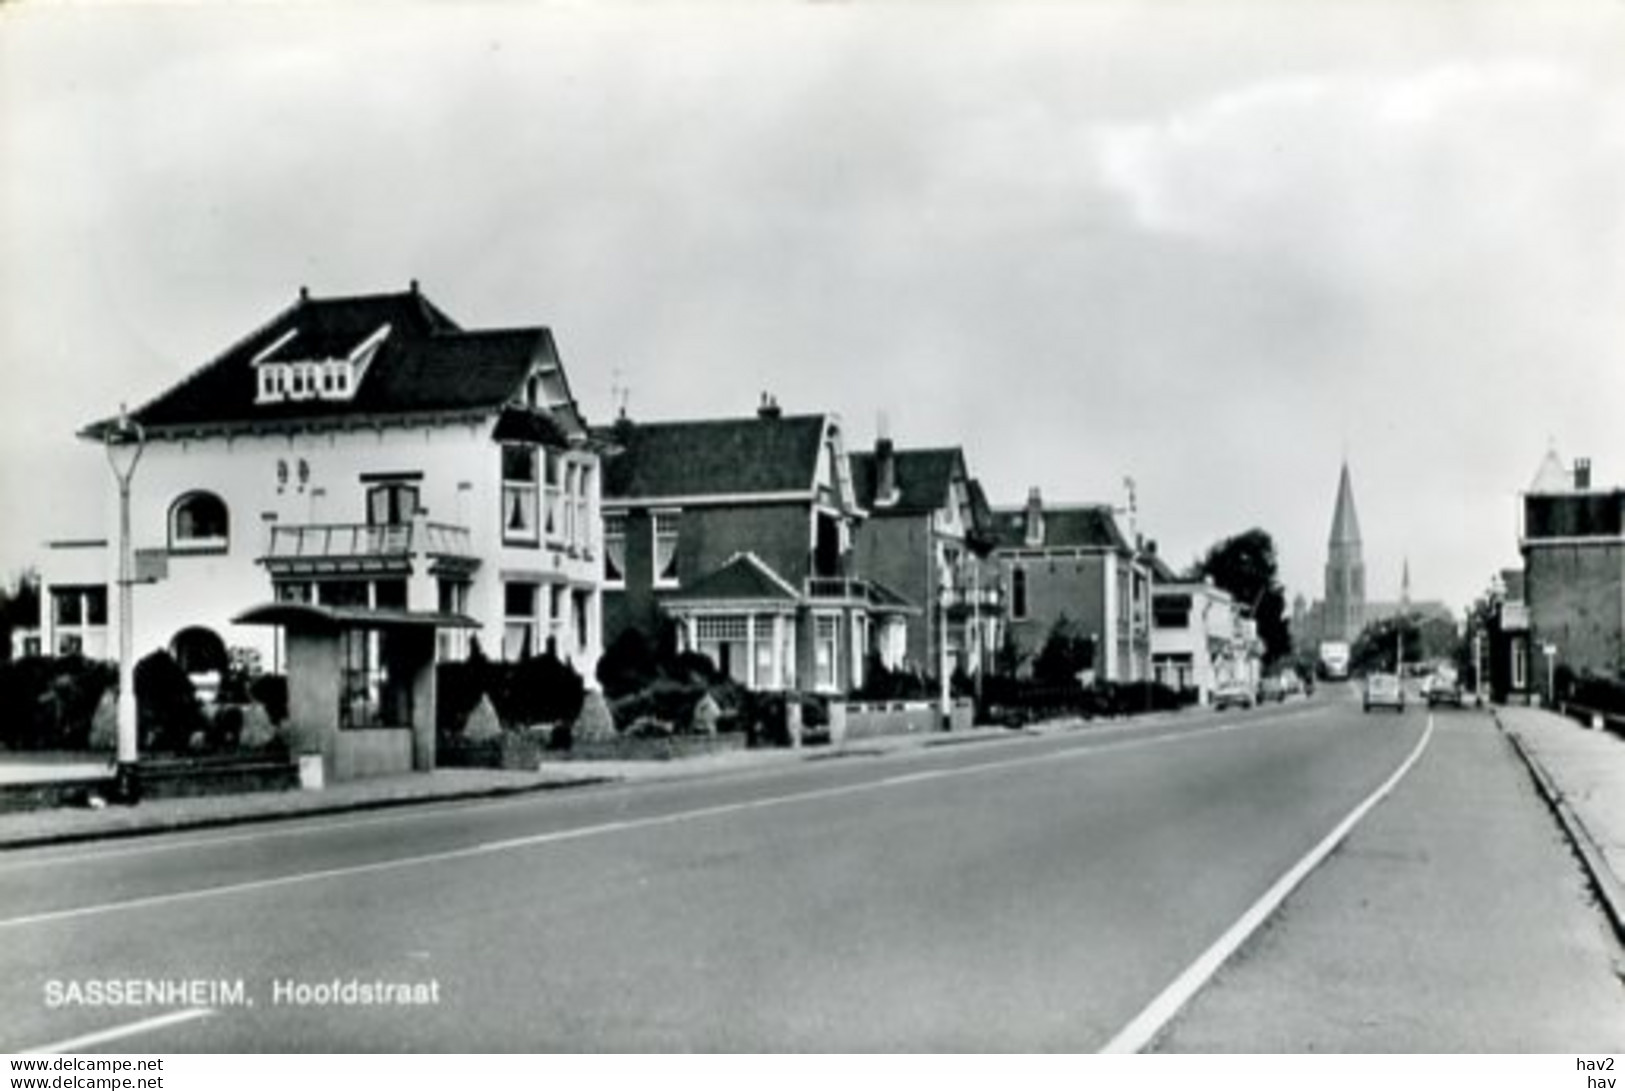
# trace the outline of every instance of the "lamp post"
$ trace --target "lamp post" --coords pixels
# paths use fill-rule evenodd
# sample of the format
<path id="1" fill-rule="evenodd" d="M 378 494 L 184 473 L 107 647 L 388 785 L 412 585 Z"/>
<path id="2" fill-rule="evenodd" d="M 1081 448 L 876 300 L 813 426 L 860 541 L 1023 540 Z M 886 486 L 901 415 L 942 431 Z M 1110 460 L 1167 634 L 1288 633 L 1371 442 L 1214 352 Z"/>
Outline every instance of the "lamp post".
<path id="1" fill-rule="evenodd" d="M 134 804 L 138 795 L 136 765 L 138 758 L 137 704 L 134 690 L 132 592 L 134 580 L 131 548 L 130 499 L 131 481 L 145 445 L 145 432 L 122 405 L 119 418 L 103 435 L 106 454 L 119 488 L 118 593 L 119 624 L 117 728 L 117 767 L 115 791 L 120 801 Z"/>

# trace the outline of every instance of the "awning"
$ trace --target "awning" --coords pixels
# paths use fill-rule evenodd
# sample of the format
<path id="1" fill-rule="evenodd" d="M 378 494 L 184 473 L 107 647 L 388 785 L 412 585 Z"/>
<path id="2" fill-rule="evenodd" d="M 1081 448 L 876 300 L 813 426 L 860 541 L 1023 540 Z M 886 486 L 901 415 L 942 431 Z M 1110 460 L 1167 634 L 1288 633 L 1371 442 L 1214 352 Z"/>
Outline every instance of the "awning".
<path id="1" fill-rule="evenodd" d="M 293 602 L 275 602 L 254 607 L 236 616 L 232 621 L 237 624 L 297 627 L 312 629 L 353 629 L 376 630 L 412 628 L 454 629 L 477 629 L 481 627 L 477 621 L 463 614 L 352 606 L 331 606 Z"/>

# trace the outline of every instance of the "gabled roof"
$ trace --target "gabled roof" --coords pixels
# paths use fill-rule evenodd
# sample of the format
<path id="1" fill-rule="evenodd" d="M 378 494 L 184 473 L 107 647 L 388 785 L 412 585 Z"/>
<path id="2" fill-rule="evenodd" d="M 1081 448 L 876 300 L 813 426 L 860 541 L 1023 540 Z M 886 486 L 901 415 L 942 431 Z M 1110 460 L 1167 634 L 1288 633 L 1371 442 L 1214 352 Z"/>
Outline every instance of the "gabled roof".
<path id="1" fill-rule="evenodd" d="M 1127 554 L 1132 552 L 1118 526 L 1110 508 L 1105 505 L 1071 506 L 1057 507 L 1046 505 L 1042 508 L 1044 540 L 1035 547 L 1027 543 L 1026 508 L 998 509 L 993 512 L 993 528 L 997 549 L 1101 549 Z"/>
<path id="2" fill-rule="evenodd" d="M 625 499 L 649 500 L 794 492 L 811 495 L 818 466 L 819 454 L 829 420 L 825 414 L 688 421 L 639 423 L 622 420 L 612 426 L 594 429 L 592 438 L 615 448 L 603 461 L 603 495 L 606 500 Z"/>
<path id="3" fill-rule="evenodd" d="M 796 589 L 753 553 L 741 551 L 723 565 L 667 596 L 666 601 L 676 603 L 687 601 L 717 602 L 722 601 L 758 602 L 769 601 L 796 604 L 802 600 Z"/>
<path id="4" fill-rule="evenodd" d="M 549 370 L 554 397 L 546 408 L 561 430 L 583 436 L 585 428 L 566 385 L 553 336 L 545 327 L 473 331 L 464 330 L 415 289 L 401 293 L 317 299 L 307 295 L 166 391 L 134 411 L 131 417 L 150 430 L 204 426 L 245 426 L 281 422 L 495 410 L 519 395 L 534 366 Z M 388 328 L 351 399 L 308 398 L 260 402 L 256 364 L 342 359 L 383 328 Z M 106 422 L 89 425 L 83 433 L 94 436 Z"/>
<path id="5" fill-rule="evenodd" d="M 897 500 L 891 504 L 877 504 L 878 460 L 874 452 L 849 453 L 857 504 L 874 514 L 919 514 L 933 512 L 948 506 L 952 499 L 952 484 L 956 476 L 967 477 L 965 459 L 961 447 L 934 449 L 895 450 L 893 454 Z"/>

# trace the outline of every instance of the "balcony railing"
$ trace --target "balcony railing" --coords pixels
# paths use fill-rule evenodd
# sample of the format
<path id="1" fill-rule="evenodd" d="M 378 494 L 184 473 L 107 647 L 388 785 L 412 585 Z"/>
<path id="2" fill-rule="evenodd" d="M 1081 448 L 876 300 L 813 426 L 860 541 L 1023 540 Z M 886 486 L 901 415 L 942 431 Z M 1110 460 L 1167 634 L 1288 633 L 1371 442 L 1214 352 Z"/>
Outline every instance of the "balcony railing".
<path id="1" fill-rule="evenodd" d="M 944 601 L 949 610 L 997 610 L 1002 607 L 1003 597 L 1001 589 L 995 586 L 983 586 L 955 585 L 944 590 Z"/>
<path id="2" fill-rule="evenodd" d="M 352 558 L 405 558 L 420 552 L 431 556 L 472 557 L 472 539 L 468 528 L 438 523 L 422 522 L 415 524 L 303 524 L 271 527 L 266 561 L 325 560 Z"/>
<path id="3" fill-rule="evenodd" d="M 809 599 L 830 600 L 846 600 L 869 601 L 872 592 L 868 580 L 852 577 L 809 577 L 805 583 L 805 594 Z"/>

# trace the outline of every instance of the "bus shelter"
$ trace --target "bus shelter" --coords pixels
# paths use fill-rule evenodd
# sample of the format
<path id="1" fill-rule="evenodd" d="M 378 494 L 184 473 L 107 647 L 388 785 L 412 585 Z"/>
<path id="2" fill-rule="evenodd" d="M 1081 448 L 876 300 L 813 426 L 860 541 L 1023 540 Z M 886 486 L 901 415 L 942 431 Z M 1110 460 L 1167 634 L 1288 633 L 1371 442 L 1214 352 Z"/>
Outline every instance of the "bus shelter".
<path id="1" fill-rule="evenodd" d="M 320 754 L 322 784 L 413 771 L 428 772 L 435 768 L 437 634 L 444 629 L 478 629 L 478 622 L 461 614 L 279 602 L 252 608 L 235 617 L 235 623 L 276 626 L 282 630 L 288 693 L 288 715 L 304 766 Z"/>

